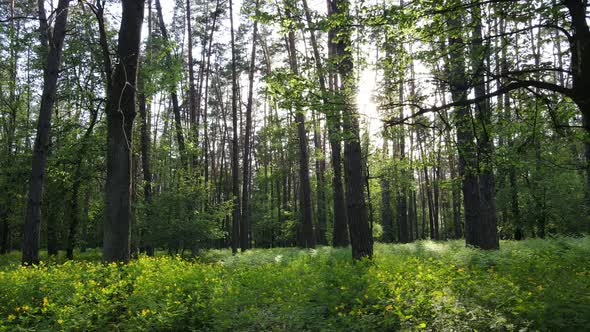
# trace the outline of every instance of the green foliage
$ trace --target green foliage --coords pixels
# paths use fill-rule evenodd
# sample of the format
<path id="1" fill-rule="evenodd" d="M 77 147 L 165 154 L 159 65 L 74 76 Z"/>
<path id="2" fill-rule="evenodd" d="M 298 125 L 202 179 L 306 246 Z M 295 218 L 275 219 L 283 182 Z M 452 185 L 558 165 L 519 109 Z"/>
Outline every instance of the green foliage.
<path id="1" fill-rule="evenodd" d="M 0 261 L 0 330 L 9 331 L 20 329 L 51 330 L 111 330 L 140 331 L 144 330 L 275 331 L 460 330 L 582 330 L 590 324 L 590 302 L 587 295 L 590 289 L 590 237 L 502 242 L 502 251 L 486 252 L 464 247 L 461 241 L 441 243 L 426 241 L 403 245 L 377 245 L 374 261 L 351 262 L 349 250 L 323 247 L 311 251 L 291 248 L 250 250 L 234 257 L 229 250 L 204 251 L 194 262 L 166 255 L 154 258 L 141 257 L 127 265 L 100 265 L 98 250 L 81 254 L 83 261 L 46 264 L 32 268 L 18 267 L 18 254 L 4 255 Z"/>
<path id="2" fill-rule="evenodd" d="M 197 249 L 203 247 L 208 240 L 215 240 L 223 237 L 220 225 L 225 216 L 231 212 L 231 201 L 223 202 L 217 205 L 203 207 L 198 203 L 206 201 L 207 193 L 203 182 L 196 183 L 190 178 L 179 176 L 178 187 L 174 190 L 165 191 L 154 196 L 153 201 L 144 208 L 145 218 L 140 221 L 140 232 L 144 234 L 142 240 L 152 246 L 178 251 L 186 248 Z"/>

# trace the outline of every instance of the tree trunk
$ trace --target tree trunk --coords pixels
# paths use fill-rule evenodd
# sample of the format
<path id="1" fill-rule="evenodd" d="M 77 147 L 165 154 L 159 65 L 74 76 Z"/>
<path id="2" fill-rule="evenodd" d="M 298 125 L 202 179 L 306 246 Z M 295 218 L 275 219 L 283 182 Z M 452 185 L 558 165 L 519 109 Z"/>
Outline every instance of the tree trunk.
<path id="1" fill-rule="evenodd" d="M 353 100 L 354 82 L 352 57 L 350 53 L 350 31 L 345 24 L 340 24 L 335 34 L 338 38 L 336 45 L 337 66 L 340 82 L 339 98 L 343 105 L 344 153 L 344 172 L 346 184 L 346 196 L 348 221 L 353 259 L 360 259 L 364 257 L 372 258 L 373 252 L 373 240 L 368 221 L 364 190 L 363 167 L 363 161 L 360 142 L 358 116 Z M 329 7 L 328 11 L 329 15 L 341 15 L 347 18 L 349 10 L 349 2 L 345 0 L 328 0 Z"/>
<path id="2" fill-rule="evenodd" d="M 317 206 L 316 211 L 317 217 L 316 242 L 321 245 L 327 245 L 326 231 L 327 229 L 326 218 L 327 220 L 326 211 L 326 199 L 325 176 L 325 170 L 326 166 L 325 159 L 325 152 L 322 140 L 320 128 L 321 126 L 320 120 L 316 117 L 314 111 L 313 115 L 314 127 L 314 143 L 316 159 L 315 160 L 317 188 Z"/>
<path id="3" fill-rule="evenodd" d="M 39 250 L 41 215 L 41 203 L 43 192 L 43 181 L 47 160 L 47 156 L 50 142 L 49 137 L 51 125 L 52 110 L 56 95 L 61 54 L 66 31 L 66 26 L 69 4 L 70 0 L 59 0 L 56 13 L 55 23 L 51 33 L 44 7 L 45 1 L 38 0 L 38 6 L 40 26 L 40 39 L 45 58 L 43 74 L 43 87 L 35 142 L 33 152 L 32 166 L 23 234 L 22 261 L 23 265 L 39 264 Z"/>
<path id="4" fill-rule="evenodd" d="M 295 110 L 295 120 L 297 124 L 297 128 L 299 151 L 299 178 L 300 182 L 299 187 L 299 201 L 301 216 L 301 236 L 298 245 L 304 248 L 315 248 L 315 238 L 313 226 L 312 206 L 311 197 L 311 187 L 309 175 L 309 161 L 307 135 L 305 124 L 305 116 L 302 109 L 296 101 Z M 291 29 L 288 34 L 289 61 L 291 70 L 294 75 L 299 75 L 298 63 L 296 54 L 295 33 Z"/>
<path id="5" fill-rule="evenodd" d="M 111 85 L 108 89 L 106 114 L 107 118 L 107 169 L 106 192 L 106 218 L 104 227 L 103 248 L 103 262 L 127 262 L 130 257 L 130 231 L 132 215 L 131 206 L 131 151 L 133 120 L 136 114 L 135 105 L 135 89 L 138 58 L 140 50 L 140 41 L 144 10 L 144 0 L 123 0 L 121 24 L 119 32 L 117 53 L 120 59 L 114 71 Z"/>
<path id="6" fill-rule="evenodd" d="M 176 89 L 176 82 L 172 82 L 168 88 L 170 95 L 172 103 L 172 108 L 174 117 L 175 129 L 178 147 L 182 166 L 185 167 L 187 166 L 187 160 L 185 143 L 182 125 L 182 118 L 177 94 Z M 159 0 L 155 1 L 159 24 L 163 39 L 167 42 L 169 42 L 169 38 L 167 30 L 163 18 L 161 5 Z M 167 53 L 166 56 L 169 61 L 171 61 L 172 57 L 170 53 Z"/>
<path id="7" fill-rule="evenodd" d="M 186 0 L 186 15 L 187 35 L 187 39 L 188 43 L 187 47 L 188 55 L 187 53 L 189 90 L 188 94 L 189 114 L 191 132 L 196 145 L 198 139 L 198 129 L 196 125 L 196 116 L 197 118 L 196 109 L 196 96 L 194 76 L 193 42 L 192 30 L 191 9 L 191 0 Z M 194 163 L 194 155 L 191 160 L 191 163 Z M 159 5 L 159 0 L 157 0 L 157 4 Z"/>
<path id="8" fill-rule="evenodd" d="M 332 185 L 333 189 L 333 234 L 332 238 L 333 246 L 337 247 L 349 245 L 348 236 L 346 213 L 344 197 L 344 192 L 342 180 L 342 165 L 341 140 L 340 135 L 341 129 L 340 120 L 340 110 L 334 106 L 330 98 L 326 81 L 325 71 L 323 67 L 317 41 L 312 24 L 312 17 L 306 0 L 302 0 L 303 5 L 310 32 L 310 40 L 313 52 L 323 105 L 326 116 L 326 124 L 328 128 L 328 138 L 331 150 L 330 159 L 333 171 Z M 335 43 L 332 41 L 335 37 L 335 32 L 332 28 L 329 33 L 328 47 L 329 57 L 333 58 L 335 50 Z"/>
<path id="9" fill-rule="evenodd" d="M 499 249 L 499 242 L 497 230 L 497 216 L 495 198 L 495 181 L 493 171 L 493 139 L 490 131 L 492 126 L 491 119 L 491 111 L 487 100 L 476 104 L 476 118 L 481 128 L 479 138 L 477 144 L 477 150 L 480 158 L 479 163 L 479 171 L 478 175 L 479 185 L 480 209 L 479 216 L 480 220 L 472 244 L 483 249 Z M 484 53 L 485 49 L 482 43 L 481 9 L 476 6 L 473 10 L 472 26 L 474 27 L 473 34 L 473 40 L 471 50 L 471 59 L 473 71 L 473 81 L 475 98 L 480 98 L 486 94 L 486 90 L 484 80 L 484 76 L 486 71 L 484 63 L 485 59 Z"/>
<path id="10" fill-rule="evenodd" d="M 469 106 L 458 106 L 455 111 L 455 120 L 457 131 L 457 138 L 459 161 L 458 165 L 459 175 L 462 179 L 462 187 L 464 206 L 465 230 L 466 245 L 474 245 L 477 243 L 475 239 L 479 231 L 480 209 L 480 195 L 477 174 L 477 161 L 476 148 L 474 142 L 474 135 L 471 114 Z M 465 75 L 465 58 L 463 52 L 464 45 L 463 38 L 455 33 L 461 28 L 458 18 L 454 17 L 448 19 L 447 24 L 452 33 L 448 38 L 449 56 L 448 60 L 449 68 L 449 83 L 453 102 L 461 102 L 467 99 L 468 87 Z"/>
<path id="11" fill-rule="evenodd" d="M 250 61 L 249 80 L 249 86 L 246 110 L 246 121 L 244 141 L 243 170 L 242 212 L 240 230 L 240 245 L 242 252 L 249 248 L 249 233 L 250 225 L 249 214 L 250 212 L 249 205 L 250 164 L 250 154 L 251 146 L 250 139 L 252 128 L 252 115 L 253 101 L 254 79 L 254 74 L 256 70 L 256 51 L 257 37 L 258 21 L 254 19 L 254 23 L 252 35 L 252 48 Z M 258 5 L 258 0 L 256 0 L 255 10 L 256 12 Z"/>
<path id="12" fill-rule="evenodd" d="M 390 243 L 394 242 L 395 238 L 393 230 L 393 222 L 391 206 L 391 200 L 390 185 L 389 176 L 388 172 L 381 175 L 381 215 L 382 219 L 381 222 L 383 229 L 382 241 L 386 243 Z M 388 140 L 385 134 L 383 136 L 383 160 L 385 161 L 389 158 L 388 145 Z"/>
<path id="13" fill-rule="evenodd" d="M 229 0 L 230 20 L 231 48 L 232 91 L 232 124 L 233 128 L 232 147 L 232 172 L 233 209 L 232 218 L 232 253 L 235 254 L 237 253 L 239 238 L 239 226 L 240 210 L 239 185 L 238 144 L 238 102 L 237 69 L 235 44 L 234 39 L 233 16 L 233 8 L 232 4 L 233 0 Z"/>

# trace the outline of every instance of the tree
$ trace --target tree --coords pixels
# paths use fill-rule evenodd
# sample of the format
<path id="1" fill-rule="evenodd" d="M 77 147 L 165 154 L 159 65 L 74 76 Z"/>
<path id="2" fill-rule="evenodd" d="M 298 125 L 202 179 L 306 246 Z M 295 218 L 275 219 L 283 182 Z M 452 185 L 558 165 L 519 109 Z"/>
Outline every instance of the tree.
<path id="1" fill-rule="evenodd" d="M 40 42 L 45 56 L 43 74 L 43 90 L 37 126 L 37 134 L 34 145 L 32 167 L 30 179 L 26 213 L 23 233 L 24 237 L 22 252 L 22 263 L 26 265 L 39 264 L 39 250 L 41 215 L 41 203 L 43 192 L 43 182 L 49 147 L 49 139 L 51 124 L 52 111 L 56 96 L 61 53 L 66 33 L 66 25 L 70 0 L 60 0 L 56 9 L 56 17 L 53 29 L 50 28 L 45 10 L 45 1 L 38 0 L 39 30 Z"/>
<path id="2" fill-rule="evenodd" d="M 353 259 L 359 259 L 365 257 L 372 257 L 373 251 L 373 240 L 368 221 L 364 190 L 363 160 L 361 150 L 358 119 L 358 115 L 353 103 L 354 83 L 353 66 L 350 41 L 350 32 L 347 28 L 348 23 L 342 18 L 347 18 L 349 14 L 349 2 L 344 0 L 328 0 L 328 13 L 332 18 L 336 17 L 338 27 L 335 36 L 335 51 L 337 58 L 336 64 L 340 82 L 339 93 L 339 101 L 342 105 L 344 140 L 344 175 L 346 183 L 346 196 L 348 224 L 349 228 Z"/>
<path id="3" fill-rule="evenodd" d="M 254 23 L 252 35 L 252 47 L 250 60 L 249 81 L 249 85 L 246 109 L 246 122 L 244 142 L 243 169 L 243 180 L 242 203 L 242 214 L 240 232 L 240 246 L 243 251 L 248 250 L 250 243 L 249 235 L 250 233 L 250 226 L 249 215 L 250 211 L 249 206 L 250 184 L 250 164 L 251 144 L 250 139 L 252 128 L 252 115 L 253 101 L 254 79 L 256 60 L 256 50 L 258 27 L 258 21 L 255 20 Z M 257 0 L 255 6 L 254 11 L 258 10 L 258 0 Z"/>
<path id="4" fill-rule="evenodd" d="M 306 248 L 315 248 L 315 238 L 313 226 L 313 222 L 311 196 L 311 187 L 309 173 L 309 161 L 307 135 L 304 111 L 296 100 L 294 104 L 295 110 L 295 119 L 297 127 L 299 163 L 300 198 L 299 196 L 301 219 L 300 231 L 301 233 L 299 246 Z M 292 28 L 288 32 L 287 40 L 289 55 L 289 63 L 292 74 L 299 77 L 299 67 L 296 53 L 295 34 Z M 287 18 L 290 19 L 290 10 L 287 8 L 286 13 Z"/>
<path id="5" fill-rule="evenodd" d="M 310 40 L 314 56 L 316 70 L 324 112 L 326 115 L 328 130 L 328 138 L 330 145 L 330 159 L 333 171 L 332 181 L 333 193 L 333 237 L 332 242 L 335 247 L 348 245 L 348 234 L 344 196 L 344 190 L 342 180 L 342 165 L 341 142 L 340 133 L 341 129 L 340 120 L 340 110 L 334 107 L 330 92 L 326 83 L 326 71 L 323 65 L 313 25 L 311 13 L 306 0 L 302 0 L 303 6 L 310 32 Z M 334 50 L 334 29 L 329 32 L 328 48 L 331 54 Z"/>
<path id="6" fill-rule="evenodd" d="M 231 100 L 232 104 L 232 127 L 233 133 L 231 147 L 232 145 L 231 162 L 232 186 L 233 200 L 231 241 L 232 247 L 232 251 L 235 255 L 237 252 L 239 239 L 240 199 L 239 185 L 238 142 L 238 91 L 237 74 L 236 51 L 234 36 L 232 0 L 229 1 L 230 19 L 231 51 L 231 64 L 232 96 Z"/>
<path id="7" fill-rule="evenodd" d="M 107 117 L 107 176 L 105 192 L 106 196 L 106 218 L 104 228 L 103 251 L 103 262 L 127 262 L 130 258 L 130 231 L 132 215 L 131 206 L 131 160 L 133 124 L 136 112 L 135 88 L 140 47 L 140 41 L 144 12 L 144 0 L 122 0 L 122 16 L 118 39 L 117 53 L 119 60 L 115 66 L 107 95 L 107 104 L 105 112 Z"/>

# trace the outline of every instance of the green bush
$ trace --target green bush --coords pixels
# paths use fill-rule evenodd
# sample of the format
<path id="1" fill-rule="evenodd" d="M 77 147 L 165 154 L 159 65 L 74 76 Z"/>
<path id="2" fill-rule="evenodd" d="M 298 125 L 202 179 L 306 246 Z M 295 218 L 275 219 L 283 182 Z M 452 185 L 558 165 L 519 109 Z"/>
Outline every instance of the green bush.
<path id="1" fill-rule="evenodd" d="M 16 252 L 0 258 L 0 330 L 73 331 L 101 330 L 146 331 L 366 331 L 415 330 L 450 331 L 585 330 L 590 323 L 590 237 L 503 242 L 501 251 L 487 252 L 467 248 L 459 241 L 441 243 L 425 241 L 401 245 L 376 245 L 375 260 L 352 263 L 349 250 L 326 247 L 310 250 L 289 248 L 253 250 L 234 256 L 227 250 L 205 250 L 194 260 L 165 256 L 153 258 L 141 257 L 127 265 L 98 263 L 99 252 L 93 251 L 78 256 L 80 261 L 64 262 L 60 259 L 31 268 L 19 267 Z"/>

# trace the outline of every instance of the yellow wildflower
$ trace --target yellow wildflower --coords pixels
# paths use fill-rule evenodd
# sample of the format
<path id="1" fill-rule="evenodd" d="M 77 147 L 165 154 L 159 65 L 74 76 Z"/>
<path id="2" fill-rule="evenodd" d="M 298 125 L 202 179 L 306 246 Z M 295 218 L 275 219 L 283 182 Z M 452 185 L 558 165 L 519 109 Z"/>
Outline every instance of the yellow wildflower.
<path id="1" fill-rule="evenodd" d="M 47 297 L 44 297 L 43 300 L 43 306 L 45 307 L 49 305 L 49 302 Z"/>
<path id="2" fill-rule="evenodd" d="M 16 319 L 16 316 L 12 314 L 10 314 L 11 315 L 8 315 L 7 319 L 9 320 L 7 321 L 12 321 Z"/>

